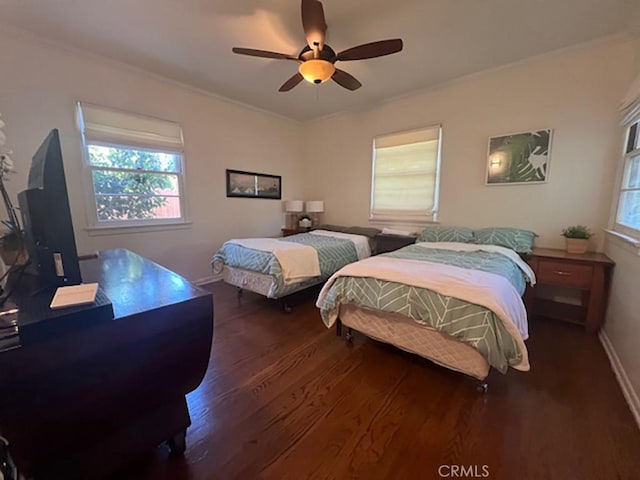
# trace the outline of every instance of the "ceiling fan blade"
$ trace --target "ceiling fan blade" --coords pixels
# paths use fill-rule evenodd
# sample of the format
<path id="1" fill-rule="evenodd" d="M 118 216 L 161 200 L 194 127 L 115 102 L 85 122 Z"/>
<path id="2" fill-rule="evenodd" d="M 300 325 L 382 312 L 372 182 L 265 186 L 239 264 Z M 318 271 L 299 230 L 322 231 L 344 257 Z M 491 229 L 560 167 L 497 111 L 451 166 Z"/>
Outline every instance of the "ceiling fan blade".
<path id="1" fill-rule="evenodd" d="M 403 49 L 403 41 L 400 39 L 391 39 L 368 43 L 347 49 L 337 54 L 334 61 L 346 61 L 368 59 L 388 55 L 399 52 Z"/>
<path id="2" fill-rule="evenodd" d="M 305 35 L 308 45 L 312 50 L 316 47 L 321 52 L 324 46 L 325 33 L 327 28 L 322 3 L 317 0 L 302 0 L 301 7 L 302 22 Z"/>
<path id="3" fill-rule="evenodd" d="M 296 86 L 303 80 L 303 76 L 299 73 L 297 73 L 294 75 L 283 84 L 279 89 L 280 92 L 285 92 L 289 91 Z"/>
<path id="4" fill-rule="evenodd" d="M 349 90 L 353 91 L 361 87 L 362 85 L 357 79 L 350 74 L 342 70 L 336 68 L 334 73 L 331 78 L 337 83 L 343 87 Z"/>
<path id="5" fill-rule="evenodd" d="M 274 52 L 245 48 L 233 47 L 232 49 L 233 53 L 264 58 L 281 59 L 299 61 L 297 57 L 290 55 Z"/>

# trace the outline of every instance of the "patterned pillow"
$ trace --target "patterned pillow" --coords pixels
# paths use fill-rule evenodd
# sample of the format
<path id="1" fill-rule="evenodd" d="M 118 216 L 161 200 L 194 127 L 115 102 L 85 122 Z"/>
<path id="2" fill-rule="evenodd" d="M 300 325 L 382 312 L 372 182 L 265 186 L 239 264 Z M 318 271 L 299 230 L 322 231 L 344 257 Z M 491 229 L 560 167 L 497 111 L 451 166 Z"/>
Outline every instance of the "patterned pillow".
<path id="1" fill-rule="evenodd" d="M 517 228 L 503 227 L 492 227 L 473 231 L 476 244 L 485 244 L 496 245 L 510 248 L 519 253 L 531 253 L 533 245 L 534 239 L 537 235 L 534 232 Z"/>
<path id="2" fill-rule="evenodd" d="M 470 228 L 462 227 L 440 226 L 432 226 L 425 228 L 418 237 L 417 242 L 449 242 L 474 243 L 473 232 Z"/>

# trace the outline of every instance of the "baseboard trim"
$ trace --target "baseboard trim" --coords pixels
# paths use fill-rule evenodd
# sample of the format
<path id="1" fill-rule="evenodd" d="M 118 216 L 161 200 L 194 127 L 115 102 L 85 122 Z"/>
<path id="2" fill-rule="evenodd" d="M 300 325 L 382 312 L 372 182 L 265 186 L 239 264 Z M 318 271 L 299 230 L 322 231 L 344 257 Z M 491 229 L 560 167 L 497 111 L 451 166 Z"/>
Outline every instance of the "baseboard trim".
<path id="1" fill-rule="evenodd" d="M 199 286 L 200 286 L 220 281 L 224 278 L 222 274 L 217 274 L 219 275 L 213 275 L 199 279 L 196 280 L 191 283 L 193 283 Z"/>
<path id="2" fill-rule="evenodd" d="M 610 340 L 604 331 L 601 330 L 599 334 L 600 340 L 609 359 L 617 379 L 621 387 L 624 396 L 628 404 L 638 426 L 640 429 L 640 399 L 635 391 L 625 370 Z"/>

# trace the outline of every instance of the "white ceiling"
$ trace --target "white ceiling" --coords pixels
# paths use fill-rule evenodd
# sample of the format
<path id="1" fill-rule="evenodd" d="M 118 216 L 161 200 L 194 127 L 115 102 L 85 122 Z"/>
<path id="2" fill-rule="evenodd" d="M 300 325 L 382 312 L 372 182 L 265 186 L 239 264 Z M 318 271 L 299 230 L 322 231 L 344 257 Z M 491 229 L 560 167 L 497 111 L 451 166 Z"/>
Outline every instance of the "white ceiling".
<path id="1" fill-rule="evenodd" d="M 278 92 L 279 86 L 296 72 L 297 64 L 290 61 L 264 59 L 232 54 L 232 46 L 255 48 L 296 55 L 305 44 L 297 0 L 0 0 L 0 20 L 55 41 L 102 55 L 228 98 L 301 121 L 310 120 L 340 111 L 364 108 L 382 100 L 439 84 L 466 75 L 623 31 L 635 0 L 322 0 L 328 26 L 327 42 L 337 52 L 356 45 L 377 40 L 400 37 L 404 40 L 404 51 L 382 58 L 340 63 L 340 67 L 360 80 L 364 86 L 352 93 L 331 82 L 318 86 L 303 82 L 287 94 Z"/>

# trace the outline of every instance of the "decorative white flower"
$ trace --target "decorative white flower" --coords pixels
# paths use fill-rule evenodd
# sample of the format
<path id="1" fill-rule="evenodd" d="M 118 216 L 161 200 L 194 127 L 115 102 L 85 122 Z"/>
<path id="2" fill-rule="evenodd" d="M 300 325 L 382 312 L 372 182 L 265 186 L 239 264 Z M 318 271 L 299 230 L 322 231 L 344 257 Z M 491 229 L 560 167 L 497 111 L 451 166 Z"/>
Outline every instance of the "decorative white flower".
<path id="1" fill-rule="evenodd" d="M 3 146 L 6 144 L 6 137 L 5 133 L 1 129 L 6 125 L 0 117 L 0 177 L 6 173 L 14 173 L 15 171 L 14 164 L 10 156 L 13 152 Z"/>
<path id="2" fill-rule="evenodd" d="M 0 174 L 15 172 L 14 164 L 10 156 L 13 152 L 3 146 L 6 144 L 6 136 L 2 129 L 6 125 L 0 117 Z"/>
<path id="3" fill-rule="evenodd" d="M 0 238 L 0 244 L 7 246 L 5 242 L 10 235 L 22 239 L 22 232 L 18 218 L 18 216 L 5 187 L 4 182 L 6 178 L 6 174 L 15 172 L 13 161 L 10 156 L 13 152 L 4 146 L 7 142 L 7 137 L 1 129 L 0 132 L 0 194 L 4 203 L 9 219 L 0 221 L 10 230 L 4 233 Z M 0 119 L 0 129 L 5 126 L 4 122 Z"/>
<path id="4" fill-rule="evenodd" d="M 9 173 L 14 173 L 16 172 L 13 161 L 9 155 L 12 151 L 7 151 L 7 153 L 0 153 L 0 167 L 2 174 Z"/>
<path id="5" fill-rule="evenodd" d="M 4 146 L 6 142 L 6 136 L 2 130 L 1 129 L 5 126 L 4 122 L 0 119 L 0 147 Z"/>

